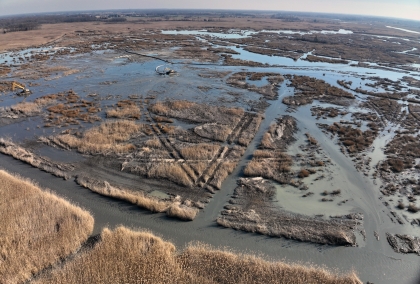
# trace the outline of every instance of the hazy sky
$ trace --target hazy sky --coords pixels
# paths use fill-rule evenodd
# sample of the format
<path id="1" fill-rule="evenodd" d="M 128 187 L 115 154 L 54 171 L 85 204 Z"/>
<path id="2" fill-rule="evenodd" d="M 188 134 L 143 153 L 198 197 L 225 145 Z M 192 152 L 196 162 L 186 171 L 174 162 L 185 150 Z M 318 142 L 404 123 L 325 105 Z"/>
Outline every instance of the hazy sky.
<path id="1" fill-rule="evenodd" d="M 290 0 L 286 1 L 272 0 L 209 0 L 205 1 L 189 0 L 84 0 L 0 0 L 0 15 L 42 12 L 89 10 L 122 9 L 178 8 L 197 9 L 244 9 L 267 10 L 302 11 L 323 12 L 357 14 L 396 17 L 420 20 L 420 0 Z"/>

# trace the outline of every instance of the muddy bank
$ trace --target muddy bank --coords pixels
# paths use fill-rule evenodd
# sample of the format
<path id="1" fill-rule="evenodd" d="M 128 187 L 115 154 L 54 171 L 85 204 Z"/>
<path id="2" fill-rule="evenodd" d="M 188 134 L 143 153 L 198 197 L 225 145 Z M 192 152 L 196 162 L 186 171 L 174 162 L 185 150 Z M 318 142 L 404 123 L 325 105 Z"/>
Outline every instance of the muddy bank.
<path id="1" fill-rule="evenodd" d="M 5 138 L 0 138 L 0 152 L 4 154 L 9 155 L 30 165 L 52 174 L 58 177 L 61 177 L 65 179 L 69 179 L 75 174 L 73 173 L 75 166 L 71 164 L 58 163 L 54 162 L 47 158 L 37 155 L 26 149 L 16 144 L 9 140 L 3 139 Z"/>
<path id="2" fill-rule="evenodd" d="M 230 85 L 239 88 L 245 89 L 251 91 L 256 92 L 262 95 L 267 99 L 272 100 L 277 98 L 279 86 L 284 80 L 283 76 L 281 74 L 271 73 L 259 73 L 243 72 L 239 72 L 232 75 L 228 78 L 226 82 Z M 263 80 L 267 81 L 259 84 L 260 86 L 255 85 L 259 81 Z"/>
<path id="3" fill-rule="evenodd" d="M 407 235 L 395 234 L 395 235 L 387 233 L 387 240 L 388 242 L 394 250 L 394 252 L 407 254 L 408 253 L 414 253 L 420 255 L 420 238 L 412 236 Z"/>
<path id="4" fill-rule="evenodd" d="M 261 178 L 254 178 L 252 179 L 240 179 L 231 200 L 229 202 L 230 204 L 225 206 L 225 210 L 221 212 L 222 216 L 217 219 L 217 223 L 222 226 L 249 232 L 254 232 L 270 236 L 283 237 L 301 241 L 323 244 L 351 246 L 356 246 L 356 238 L 353 231 L 362 226 L 363 215 L 353 214 L 346 216 L 337 216 L 328 220 L 289 213 L 285 211 L 278 210 L 271 204 L 275 191 L 273 185 L 268 181 Z"/>

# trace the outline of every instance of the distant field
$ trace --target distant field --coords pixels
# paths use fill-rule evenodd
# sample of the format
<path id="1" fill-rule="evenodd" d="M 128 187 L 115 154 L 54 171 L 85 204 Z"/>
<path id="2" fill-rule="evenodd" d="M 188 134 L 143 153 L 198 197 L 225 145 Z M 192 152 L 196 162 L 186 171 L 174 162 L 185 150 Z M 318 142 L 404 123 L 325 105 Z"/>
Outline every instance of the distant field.
<path id="1" fill-rule="evenodd" d="M 0 33 L 0 52 L 13 49 L 19 49 L 31 46 L 43 45 L 58 39 L 65 35 L 71 35 L 78 31 L 82 31 L 94 33 L 99 33 L 128 34 L 133 31 L 154 29 L 156 30 L 191 29 L 197 29 L 214 28 L 229 29 L 233 27 L 237 29 L 248 29 L 259 30 L 263 29 L 306 30 L 338 30 L 343 28 L 360 32 L 364 32 L 368 31 L 372 34 L 376 34 L 394 36 L 403 36 L 407 35 L 403 31 L 387 28 L 383 25 L 378 24 L 373 26 L 368 23 L 353 21 L 355 22 L 343 22 L 339 24 L 329 19 L 318 18 L 316 22 L 312 21 L 289 22 L 278 19 L 272 19 L 268 17 L 227 17 L 217 21 L 208 22 L 201 20 L 190 20 L 186 21 L 178 20 L 166 20 L 162 17 L 156 17 L 139 21 L 134 18 L 129 18 L 127 22 L 117 23 L 91 22 L 79 22 L 48 24 L 42 24 L 39 29 L 17 32 L 12 32 L 4 34 Z"/>
<path id="2" fill-rule="evenodd" d="M 1 217 L 0 228 L 0 283 L 20 283 L 27 280 L 44 269 L 56 263 L 77 251 L 92 232 L 94 222 L 93 218 L 89 213 L 50 193 L 42 190 L 31 182 L 12 175 L 0 169 L 0 194 L 1 198 L 0 205 L 0 213 Z"/>

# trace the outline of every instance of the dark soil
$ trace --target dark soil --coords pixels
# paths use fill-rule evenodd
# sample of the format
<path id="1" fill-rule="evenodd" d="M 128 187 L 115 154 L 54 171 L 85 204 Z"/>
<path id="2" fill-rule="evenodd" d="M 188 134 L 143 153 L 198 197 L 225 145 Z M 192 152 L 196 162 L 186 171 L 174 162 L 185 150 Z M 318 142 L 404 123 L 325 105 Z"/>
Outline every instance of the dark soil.
<path id="1" fill-rule="evenodd" d="M 356 239 L 353 232 L 357 227 L 361 226 L 363 217 L 359 216 L 340 216 L 343 218 L 332 218 L 328 220 L 291 213 L 279 210 L 272 205 L 273 198 L 275 194 L 275 190 L 273 186 L 269 181 L 262 179 L 247 179 L 243 178 L 238 181 L 238 187 L 236 188 L 229 205 L 225 206 L 222 216 L 216 220 L 219 225 L 245 231 L 258 233 L 270 236 L 290 238 L 296 240 L 323 244 L 352 246 L 356 246 Z"/>

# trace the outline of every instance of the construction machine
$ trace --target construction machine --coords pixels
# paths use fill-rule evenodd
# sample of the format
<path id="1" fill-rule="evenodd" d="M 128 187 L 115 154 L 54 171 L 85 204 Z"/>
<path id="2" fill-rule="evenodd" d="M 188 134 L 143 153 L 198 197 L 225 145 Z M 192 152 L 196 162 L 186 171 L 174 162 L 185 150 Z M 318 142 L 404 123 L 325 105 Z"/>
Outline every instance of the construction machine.
<path id="1" fill-rule="evenodd" d="M 175 70 L 171 69 L 165 65 L 160 65 L 158 66 L 157 66 L 155 70 L 157 74 L 162 75 L 168 75 L 175 74 L 176 72 Z"/>
<path id="2" fill-rule="evenodd" d="M 20 84 L 16 82 L 12 82 L 12 91 L 15 91 L 16 88 L 20 89 L 21 91 L 16 94 L 21 95 L 27 95 L 31 94 L 31 91 L 29 89 L 25 88 L 25 86 Z"/>

